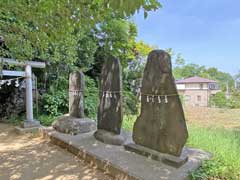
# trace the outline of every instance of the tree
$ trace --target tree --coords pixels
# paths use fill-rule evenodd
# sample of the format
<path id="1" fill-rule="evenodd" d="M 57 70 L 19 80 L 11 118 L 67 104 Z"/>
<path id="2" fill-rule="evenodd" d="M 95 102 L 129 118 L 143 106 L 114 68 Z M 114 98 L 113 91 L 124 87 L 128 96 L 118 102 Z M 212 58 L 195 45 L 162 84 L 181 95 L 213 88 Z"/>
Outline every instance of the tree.
<path id="1" fill-rule="evenodd" d="M 219 92 L 210 98 L 210 102 L 211 106 L 216 106 L 220 108 L 228 106 L 227 105 L 227 100 L 224 92 Z"/>
<path id="2" fill-rule="evenodd" d="M 85 0 L 47 0 L 43 1 L 13 0 L 2 0 L 0 11 L 0 33 L 5 39 L 6 45 L 10 50 L 1 52 L 0 56 L 7 56 L 25 60 L 37 58 L 50 61 L 59 61 L 61 62 L 67 59 L 70 64 L 77 60 L 78 55 L 77 51 L 80 40 L 84 38 L 84 35 L 109 18 L 125 18 L 133 14 L 142 7 L 146 13 L 151 10 L 156 10 L 162 5 L 156 0 L 149 1 L 145 0 L 134 0 L 130 1 L 120 0 L 95 0 L 91 1 Z M 18 48 L 19 44 L 21 44 L 21 48 Z"/>
<path id="3" fill-rule="evenodd" d="M 160 3 L 156 0 L 133 0 L 129 1 L 125 0 L 48 0 L 41 1 L 25 0 L 1 0 L 0 13 L 0 36 L 4 38 L 4 46 L 0 45 L 0 56 L 9 57 L 24 60 L 37 60 L 47 62 L 48 66 L 44 73 L 47 75 L 47 92 L 49 96 L 45 96 L 47 104 L 51 105 L 54 110 L 53 114 L 58 114 L 58 109 L 66 109 L 66 105 L 62 108 L 54 107 L 56 100 L 60 98 L 62 102 L 67 102 L 62 98 L 67 98 L 66 93 L 69 72 L 75 69 L 81 69 L 88 75 L 97 81 L 98 71 L 105 57 L 109 55 L 113 55 L 120 58 L 124 69 L 127 69 L 129 63 L 135 59 L 135 51 L 134 51 L 137 32 L 135 24 L 129 21 L 129 17 L 141 9 L 144 9 L 144 16 L 146 17 L 148 11 L 155 10 L 161 7 Z M 97 83 L 91 79 L 86 78 L 89 85 L 91 96 L 95 97 L 98 93 L 94 93 L 90 90 L 97 87 Z"/>
<path id="4" fill-rule="evenodd" d="M 175 78 L 178 79 L 186 78 L 194 76 L 199 76 L 201 77 L 210 79 L 215 80 L 217 81 L 220 87 L 223 91 L 226 91 L 226 87 L 228 83 L 228 85 L 230 90 L 233 91 L 234 87 L 234 79 L 229 73 L 223 72 L 214 67 L 207 68 L 204 66 L 203 66 L 196 64 L 186 64 L 184 59 L 181 54 L 177 54 L 174 65 L 173 72 Z M 174 56 L 174 53 L 172 49 L 168 49 L 167 51 Z"/>
<path id="5" fill-rule="evenodd" d="M 177 57 L 175 61 L 176 66 L 184 66 L 185 65 L 185 61 L 181 54 L 179 54 L 181 53 L 177 54 Z"/>

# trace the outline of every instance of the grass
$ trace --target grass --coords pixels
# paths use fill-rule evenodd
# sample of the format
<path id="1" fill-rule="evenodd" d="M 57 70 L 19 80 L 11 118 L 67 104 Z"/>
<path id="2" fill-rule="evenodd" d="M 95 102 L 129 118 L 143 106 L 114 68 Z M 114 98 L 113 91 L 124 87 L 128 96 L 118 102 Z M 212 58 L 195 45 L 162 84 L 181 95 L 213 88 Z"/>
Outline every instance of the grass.
<path id="1" fill-rule="evenodd" d="M 198 124 L 194 121 L 188 121 L 188 125 L 189 137 L 187 144 L 188 146 L 202 149 L 213 153 L 213 157 L 211 160 L 204 162 L 202 166 L 196 171 L 192 175 L 192 179 L 213 179 L 240 180 L 240 128 L 238 131 L 233 129 L 227 129 L 220 126 L 216 128 L 214 126 L 208 127 L 210 126 L 202 126 L 202 123 Z M 134 123 L 137 117 L 136 115 L 131 115 L 126 117 L 125 115 L 123 123 L 123 128 L 131 132 Z"/>
<path id="2" fill-rule="evenodd" d="M 188 127 L 189 133 L 189 137 L 187 145 L 191 147 L 194 147 L 209 151 L 214 154 L 213 159 L 205 162 L 202 167 L 192 174 L 193 179 L 207 179 L 211 178 L 220 179 L 230 179 L 234 180 L 236 179 L 240 179 L 240 129 L 239 131 L 220 128 L 212 128 L 208 127 L 208 128 L 201 127 L 197 125 L 189 125 Z"/>

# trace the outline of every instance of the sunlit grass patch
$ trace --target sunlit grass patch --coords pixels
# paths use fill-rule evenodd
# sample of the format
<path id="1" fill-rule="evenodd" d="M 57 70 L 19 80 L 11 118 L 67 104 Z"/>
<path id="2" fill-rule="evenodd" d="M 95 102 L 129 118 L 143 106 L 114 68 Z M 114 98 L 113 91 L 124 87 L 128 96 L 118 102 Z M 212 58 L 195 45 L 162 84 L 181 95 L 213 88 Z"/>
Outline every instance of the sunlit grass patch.
<path id="1" fill-rule="evenodd" d="M 212 128 L 205 128 L 190 124 L 188 127 L 189 133 L 189 137 L 187 145 L 193 147 L 199 148 L 213 153 L 213 159 L 206 161 L 200 169 L 193 173 L 193 179 L 207 179 L 207 177 L 214 177 L 222 179 L 226 178 L 227 179 L 240 179 L 240 129 L 239 131 L 228 129 L 210 127 Z"/>

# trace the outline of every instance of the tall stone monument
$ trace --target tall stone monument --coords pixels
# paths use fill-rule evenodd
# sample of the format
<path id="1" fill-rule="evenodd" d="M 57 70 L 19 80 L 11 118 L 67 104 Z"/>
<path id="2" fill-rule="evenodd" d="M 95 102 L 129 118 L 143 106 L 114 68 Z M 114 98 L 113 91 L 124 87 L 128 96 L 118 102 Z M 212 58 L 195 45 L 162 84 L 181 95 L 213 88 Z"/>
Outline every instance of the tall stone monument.
<path id="1" fill-rule="evenodd" d="M 126 149 L 141 153 L 141 154 L 153 156 L 157 156 L 157 154 L 151 153 L 154 151 L 171 155 L 166 158 L 170 161 L 176 161 L 176 163 L 183 163 L 188 159 L 180 157 L 188 136 L 183 109 L 176 87 L 174 78 L 172 74 L 171 58 L 167 52 L 160 50 L 154 50 L 149 54 L 145 68 L 142 82 L 141 95 L 141 112 L 134 125 L 133 132 L 133 140 L 136 144 L 129 144 L 125 146 Z M 180 159 L 176 159 L 175 157 L 179 157 Z"/>
<path id="2" fill-rule="evenodd" d="M 71 73 L 69 79 L 69 114 L 67 114 L 58 118 L 52 124 L 53 128 L 60 132 L 71 134 L 75 134 L 84 133 L 95 130 L 96 128 L 96 124 L 93 120 L 84 117 L 84 85 L 85 87 L 84 79 L 84 75 L 81 71 L 78 71 Z"/>
<path id="3" fill-rule="evenodd" d="M 84 79 L 84 74 L 80 71 L 76 72 L 74 72 L 70 74 L 69 79 L 69 115 L 73 117 L 82 118 L 84 118 L 84 94 L 83 94 L 85 86 Z"/>
<path id="4" fill-rule="evenodd" d="M 121 66 L 119 60 L 113 57 L 108 57 L 103 65 L 100 80 L 100 102 L 98 110 L 98 122 L 97 126 L 98 130 L 94 133 L 95 138 L 105 143 L 110 144 L 119 145 L 123 144 L 124 140 L 123 136 L 120 135 L 121 131 L 122 119 L 122 85 Z"/>

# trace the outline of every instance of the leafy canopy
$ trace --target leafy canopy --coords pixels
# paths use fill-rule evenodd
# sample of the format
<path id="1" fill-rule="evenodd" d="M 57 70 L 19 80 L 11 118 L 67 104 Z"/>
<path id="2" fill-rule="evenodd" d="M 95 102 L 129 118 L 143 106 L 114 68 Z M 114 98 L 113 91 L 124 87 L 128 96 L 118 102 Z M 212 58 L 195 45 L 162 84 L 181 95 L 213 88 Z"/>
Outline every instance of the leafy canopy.
<path id="1" fill-rule="evenodd" d="M 86 42 L 86 35 L 91 36 L 94 30 L 102 24 L 103 31 L 107 29 L 105 23 L 109 23 L 113 26 L 109 26 L 112 31 L 116 31 L 118 26 L 124 29 L 128 29 L 124 24 L 124 20 L 118 20 L 121 19 L 126 19 L 142 8 L 145 12 L 145 15 L 148 11 L 157 9 L 162 5 L 156 0 L 91 0 L 46 0 L 42 1 L 32 0 L 1 0 L 0 13 L 0 35 L 4 37 L 5 43 L 8 49 L 0 47 L 0 56 L 6 56 L 25 60 L 34 58 L 58 62 L 66 61 L 70 64 L 73 64 L 77 59 L 79 54 L 83 49 L 79 42 Z M 97 44 L 92 37 L 91 39 L 84 50 L 89 49 L 95 50 L 94 43 Z M 111 36 L 112 34 L 107 35 L 115 41 L 115 37 Z M 120 33 L 120 37 L 125 36 Z M 112 22 L 108 21 L 112 18 Z"/>

